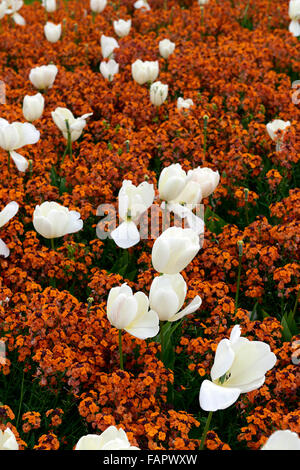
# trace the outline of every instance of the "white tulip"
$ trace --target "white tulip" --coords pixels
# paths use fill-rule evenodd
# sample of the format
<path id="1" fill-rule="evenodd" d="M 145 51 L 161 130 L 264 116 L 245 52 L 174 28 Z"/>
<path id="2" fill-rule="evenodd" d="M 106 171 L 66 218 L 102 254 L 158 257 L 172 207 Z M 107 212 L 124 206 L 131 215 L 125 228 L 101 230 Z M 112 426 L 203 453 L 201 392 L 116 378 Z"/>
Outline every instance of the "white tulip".
<path id="1" fill-rule="evenodd" d="M 150 99 L 152 104 L 156 106 L 158 106 L 162 105 L 165 100 L 167 99 L 168 93 L 168 85 L 164 84 L 163 84 L 159 81 L 152 83 L 150 87 Z"/>
<path id="2" fill-rule="evenodd" d="M 290 0 L 289 7 L 289 16 L 291 20 L 291 21 L 289 25 L 289 31 L 296 37 L 300 36 L 300 26 L 299 22 L 300 18 L 300 0 Z"/>
<path id="3" fill-rule="evenodd" d="M 9 220 L 15 216 L 18 211 L 19 207 L 19 206 L 16 201 L 11 201 L 13 202 L 8 203 L 4 209 L 0 212 L 0 228 L 6 224 Z M 4 256 L 5 258 L 9 256 L 10 251 L 6 244 L 0 239 L 0 256 Z M 1 448 L 1 436 L 0 438 L 0 450 Z"/>
<path id="4" fill-rule="evenodd" d="M 109 79 L 107 80 L 112 81 L 115 74 L 117 74 L 119 71 L 119 65 L 114 59 L 110 59 L 108 62 L 104 61 L 101 62 L 100 65 L 99 69 L 104 78 Z"/>
<path id="5" fill-rule="evenodd" d="M 107 58 L 112 55 L 115 48 L 119 48 L 118 42 L 117 42 L 115 38 L 102 35 L 100 40 L 101 44 L 101 47 L 103 58 Z"/>
<path id="6" fill-rule="evenodd" d="M 118 196 L 119 208 L 119 218 L 123 221 L 116 229 L 111 232 L 111 236 L 118 246 L 125 249 L 135 245 L 140 241 L 140 235 L 136 225 L 139 221 L 142 214 L 147 211 L 153 202 L 155 194 L 153 185 L 146 182 L 141 183 L 138 187 L 134 186 L 130 180 L 124 180 Z"/>
<path id="7" fill-rule="evenodd" d="M 38 119 L 42 116 L 44 109 L 44 98 L 41 93 L 37 93 L 37 94 L 32 96 L 28 95 L 25 96 L 23 100 L 23 114 L 26 120 L 30 122 L 32 122 Z"/>
<path id="8" fill-rule="evenodd" d="M 58 70 L 56 66 L 52 64 L 49 64 L 51 65 L 36 67 L 30 70 L 29 78 L 31 82 L 36 88 L 40 90 L 43 89 L 47 89 L 52 87 L 56 77 Z"/>
<path id="9" fill-rule="evenodd" d="M 101 13 L 105 8 L 107 4 L 107 0 L 90 0 L 90 9 L 95 13 Z"/>
<path id="10" fill-rule="evenodd" d="M 18 13 L 17 12 L 22 8 L 23 4 L 23 0 L 5 0 L 5 1 L 7 8 L 6 13 L 11 15 L 16 24 L 23 26 L 27 24 L 24 18 Z"/>
<path id="11" fill-rule="evenodd" d="M 5 0 L 3 0 L 0 4 L 0 21 L 7 13 L 7 5 Z"/>
<path id="12" fill-rule="evenodd" d="M 155 277 L 151 285 L 149 297 L 150 304 L 150 308 L 158 314 L 160 320 L 173 322 L 178 320 L 189 314 L 194 313 L 200 306 L 202 302 L 201 298 L 197 295 L 187 307 L 180 311 L 180 310 L 184 303 L 187 291 L 187 286 L 185 280 L 180 273 L 171 275 L 165 274 L 161 276 Z"/>
<path id="13" fill-rule="evenodd" d="M 119 287 L 115 287 L 110 290 L 107 302 L 107 315 L 108 319 L 112 325 L 120 330 L 123 329 L 132 335 L 140 339 L 144 339 L 153 337 L 157 335 L 159 331 L 159 318 L 156 312 L 149 310 L 149 299 L 144 293 L 138 292 L 133 295 L 131 288 L 126 283 Z"/>
<path id="14" fill-rule="evenodd" d="M 67 208 L 55 202 L 44 201 L 46 202 L 36 206 L 33 215 L 33 225 L 36 231 L 45 238 L 50 239 L 61 237 L 65 236 L 65 235 L 77 232 L 83 228 L 83 222 L 80 218 L 80 213 L 76 211 L 71 211 Z"/>
<path id="15" fill-rule="evenodd" d="M 29 123 L 24 123 L 14 122 L 11 124 L 4 119 L 0 118 L 0 147 L 9 152 L 10 156 L 13 160 L 18 170 L 24 173 L 28 167 L 28 161 L 21 155 L 14 151 L 26 145 L 30 145 L 38 142 L 40 138 L 40 133 L 35 127 L 35 126 Z"/>
<path id="16" fill-rule="evenodd" d="M 124 19 L 120 19 L 117 21 L 113 21 L 113 25 L 115 33 L 120 37 L 124 37 L 128 35 L 130 31 L 131 27 L 131 19 L 127 20 L 129 21 L 122 20 Z"/>
<path id="17" fill-rule="evenodd" d="M 147 1 L 148 0 L 138 0 L 134 3 L 134 7 L 137 9 L 144 9 L 148 11 L 152 10 L 151 9 L 150 6 Z"/>
<path id="18" fill-rule="evenodd" d="M 180 227 L 170 227 L 161 234 L 155 241 L 152 250 L 152 263 L 155 270 L 160 273 L 169 274 L 176 274 L 183 270 L 192 260 L 196 255 L 200 248 L 199 237 L 192 229 L 184 229 Z"/>
<path id="19" fill-rule="evenodd" d="M 142 85 L 146 83 L 150 83 L 154 81 L 157 77 L 159 73 L 159 61 L 142 61 L 138 59 L 131 65 L 132 77 L 138 84 Z"/>
<path id="20" fill-rule="evenodd" d="M 199 397 L 201 408 L 206 411 L 214 411 L 227 408 L 233 404 L 239 397 L 241 393 L 246 393 L 254 390 L 262 386 L 265 380 L 265 375 L 268 370 L 272 369 L 275 364 L 277 359 L 274 353 L 272 353 L 268 344 L 258 341 L 249 341 L 247 338 L 241 337 L 241 328 L 237 324 L 232 330 L 230 338 L 221 340 L 217 348 L 214 362 L 211 372 L 211 380 L 204 380 L 201 385 Z"/>
<path id="21" fill-rule="evenodd" d="M 185 100 L 181 97 L 180 96 L 177 100 L 177 109 L 179 110 L 184 109 L 186 110 L 190 108 L 190 107 L 194 105 L 193 100 L 191 99 L 187 99 Z"/>
<path id="22" fill-rule="evenodd" d="M 200 246 L 202 249 L 203 239 L 204 241 L 205 224 L 203 219 L 191 211 L 195 208 L 193 204 L 182 205 L 177 203 L 172 202 L 167 204 L 164 201 L 161 206 L 163 210 L 167 210 L 167 211 L 172 212 L 177 216 L 182 219 L 184 219 L 184 227 L 192 229 L 200 238 L 199 240 Z"/>
<path id="23" fill-rule="evenodd" d="M 209 0 L 198 0 L 198 4 L 201 6 L 203 6 L 209 3 Z"/>
<path id="24" fill-rule="evenodd" d="M 57 25 L 51 22 L 47 22 L 45 26 L 44 27 L 44 33 L 46 38 L 49 42 L 54 43 L 58 41 L 60 39 L 62 31 L 62 27 L 61 24 L 57 24 Z"/>
<path id="25" fill-rule="evenodd" d="M 56 5 L 56 0 L 42 0 L 42 5 L 45 9 L 47 12 L 52 13 L 52 12 L 56 11 L 57 6 Z"/>
<path id="26" fill-rule="evenodd" d="M 170 55 L 174 52 L 175 48 L 175 43 L 172 42 L 168 39 L 164 39 L 159 42 L 159 50 L 160 54 L 163 58 L 168 59 L 169 55 Z"/>
<path id="27" fill-rule="evenodd" d="M 180 163 L 176 163 L 164 168 L 161 173 L 159 178 L 158 185 L 159 195 L 160 199 L 167 201 L 173 201 L 182 191 L 185 185 L 187 176 L 185 171 L 181 167 Z"/>
<path id="28" fill-rule="evenodd" d="M 174 202 L 177 202 L 181 204 L 188 204 L 194 207 L 201 202 L 202 198 L 205 198 L 212 194 L 218 185 L 220 178 L 219 172 L 206 167 L 199 167 L 193 170 L 189 170 L 187 175 L 186 182 L 185 186 L 181 193 L 175 198 Z"/>
<path id="29" fill-rule="evenodd" d="M 271 122 L 269 122 L 266 126 L 267 131 L 271 139 L 277 141 L 275 140 L 279 140 L 277 136 L 276 137 L 276 132 L 279 130 L 285 131 L 285 129 L 291 125 L 290 121 L 285 121 L 278 119 L 276 119 Z"/>
<path id="30" fill-rule="evenodd" d="M 68 139 L 68 127 L 69 125 L 69 131 L 71 135 L 71 140 L 72 142 L 76 140 L 81 136 L 83 129 L 86 125 L 86 119 L 94 113 L 89 113 L 85 114 L 78 118 L 75 118 L 71 111 L 67 108 L 57 107 L 54 112 L 50 112 L 54 121 L 57 126 L 62 132 L 65 139 Z M 69 123 L 67 127 L 67 122 Z"/>
<path id="31" fill-rule="evenodd" d="M 271 435 L 261 449 L 262 450 L 300 450 L 300 439 L 297 433 L 293 432 L 289 430 L 277 430 Z"/>
<path id="32" fill-rule="evenodd" d="M 11 429 L 7 427 L 4 431 L 0 430 L 0 450 L 19 450 L 19 446 L 18 444 L 15 436 Z"/>
<path id="33" fill-rule="evenodd" d="M 75 450 L 140 450 L 138 447 L 132 446 L 129 443 L 127 435 L 123 429 L 118 429 L 114 426 L 109 426 L 106 430 L 99 435 L 95 434 L 89 434 L 80 438 L 76 445 Z"/>

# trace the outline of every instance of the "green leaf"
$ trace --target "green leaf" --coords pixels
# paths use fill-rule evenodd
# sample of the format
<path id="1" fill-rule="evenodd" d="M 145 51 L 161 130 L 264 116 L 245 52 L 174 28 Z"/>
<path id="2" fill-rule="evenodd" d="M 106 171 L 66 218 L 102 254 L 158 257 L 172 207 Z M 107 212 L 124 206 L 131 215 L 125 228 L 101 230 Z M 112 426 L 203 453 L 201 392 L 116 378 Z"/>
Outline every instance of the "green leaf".
<path id="1" fill-rule="evenodd" d="M 283 339 L 286 341 L 290 341 L 295 334 L 297 334 L 297 325 L 294 319 L 294 316 L 292 311 L 290 311 L 288 315 L 287 311 L 282 318 L 281 323 L 283 327 Z"/>
<path id="2" fill-rule="evenodd" d="M 228 223 L 220 217 L 208 207 L 206 207 L 205 212 L 204 220 L 206 226 L 212 233 L 219 234 L 222 232 L 222 228 Z"/>

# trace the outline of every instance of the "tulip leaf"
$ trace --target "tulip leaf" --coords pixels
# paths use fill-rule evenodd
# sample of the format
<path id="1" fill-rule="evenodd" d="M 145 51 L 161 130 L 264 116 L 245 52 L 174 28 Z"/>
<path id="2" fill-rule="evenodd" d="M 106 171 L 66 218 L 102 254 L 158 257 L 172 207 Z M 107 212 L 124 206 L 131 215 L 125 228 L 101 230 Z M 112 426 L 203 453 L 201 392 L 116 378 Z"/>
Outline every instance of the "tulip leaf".
<path id="1" fill-rule="evenodd" d="M 293 311 L 290 311 L 288 315 L 287 311 L 283 316 L 281 320 L 281 324 L 283 328 L 283 339 L 286 341 L 290 341 L 292 338 L 297 332 L 297 325 L 295 321 Z"/>
<path id="2" fill-rule="evenodd" d="M 207 208 L 206 206 L 204 219 L 206 227 L 210 230 L 210 232 L 217 234 L 217 235 L 221 233 L 224 226 L 228 223 L 220 217 L 208 207 Z"/>

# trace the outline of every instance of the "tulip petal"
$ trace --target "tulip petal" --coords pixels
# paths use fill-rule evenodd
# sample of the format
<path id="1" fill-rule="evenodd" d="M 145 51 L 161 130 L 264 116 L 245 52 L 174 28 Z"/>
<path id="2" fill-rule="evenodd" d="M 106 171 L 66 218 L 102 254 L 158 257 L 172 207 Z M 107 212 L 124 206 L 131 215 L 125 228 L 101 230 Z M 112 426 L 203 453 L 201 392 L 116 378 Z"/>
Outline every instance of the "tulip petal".
<path id="1" fill-rule="evenodd" d="M 178 320 L 189 314 L 193 313 L 201 306 L 202 300 L 200 297 L 201 296 L 196 296 L 189 305 L 180 312 L 179 312 L 169 319 L 170 322 L 173 322 Z"/>
<path id="2" fill-rule="evenodd" d="M 132 222 L 124 222 L 111 232 L 111 237 L 120 248 L 126 249 L 135 245 L 140 241 L 140 235 L 135 223 L 131 221 Z"/>
<path id="3" fill-rule="evenodd" d="M 289 25 L 289 31 L 296 37 L 300 36 L 300 24 L 298 20 L 292 20 Z"/>
<path id="4" fill-rule="evenodd" d="M 13 202 L 8 203 L 4 209 L 0 212 L 0 227 L 4 226 L 9 220 L 15 216 L 18 211 L 19 207 L 19 206 L 16 201 L 11 201 Z"/>
<path id="5" fill-rule="evenodd" d="M 170 253 L 169 245 L 167 241 L 161 238 L 158 238 L 154 243 L 152 251 L 152 262 L 154 269 L 158 272 L 163 272 L 163 267 L 168 264 Z M 178 273 L 179 271 L 175 272 Z"/>
<path id="6" fill-rule="evenodd" d="M 229 388 L 217 385 L 208 380 L 204 380 L 201 385 L 199 396 L 200 407 L 206 411 L 216 411 L 221 409 L 225 409 L 232 405 L 238 398 L 241 392 L 239 388 Z"/>
<path id="7" fill-rule="evenodd" d="M 150 310 L 143 315 L 139 317 L 133 322 L 124 330 L 132 335 L 140 339 L 144 339 L 153 337 L 157 335 L 159 331 L 159 318 L 156 312 Z"/>
<path id="8" fill-rule="evenodd" d="M 12 17 L 16 24 L 23 26 L 26 25 L 26 22 L 24 18 L 18 13 L 14 13 L 12 16 Z"/>
<path id="9" fill-rule="evenodd" d="M 25 172 L 27 169 L 29 164 L 26 158 L 14 151 L 9 151 L 10 155 L 14 162 L 17 168 L 20 172 Z"/>
<path id="10" fill-rule="evenodd" d="M 3 240 L 0 239 L 0 256 L 4 256 L 4 258 L 7 258 L 9 256 L 10 252 L 9 248 L 8 247 L 3 241 Z"/>
<path id="11" fill-rule="evenodd" d="M 231 342 L 227 339 L 222 339 L 218 345 L 215 356 L 214 363 L 211 370 L 211 377 L 213 381 L 223 376 L 230 368 L 235 358 L 235 354 L 231 346 Z"/>

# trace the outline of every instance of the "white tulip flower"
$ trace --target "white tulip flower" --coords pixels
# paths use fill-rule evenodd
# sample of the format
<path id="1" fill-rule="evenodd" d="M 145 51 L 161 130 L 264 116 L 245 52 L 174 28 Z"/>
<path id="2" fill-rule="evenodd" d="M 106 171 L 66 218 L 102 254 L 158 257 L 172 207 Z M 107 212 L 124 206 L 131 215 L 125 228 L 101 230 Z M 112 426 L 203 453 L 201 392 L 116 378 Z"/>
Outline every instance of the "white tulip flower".
<path id="1" fill-rule="evenodd" d="M 15 436 L 11 429 L 7 427 L 4 431 L 0 430 L 0 450 L 8 450 L 10 451 L 15 450 L 19 450 L 19 446 Z"/>
<path id="2" fill-rule="evenodd" d="M 138 223 L 142 214 L 147 211 L 153 202 L 155 194 L 153 185 L 146 182 L 142 183 L 136 187 L 130 180 L 124 180 L 118 196 L 119 208 L 119 218 L 123 221 L 116 229 L 111 232 L 111 236 L 118 246 L 125 249 L 135 245 L 140 241 L 140 235 L 136 226 Z"/>
<path id="3" fill-rule="evenodd" d="M 120 330 L 123 329 L 132 335 L 140 339 L 144 339 L 153 337 L 157 335 L 159 331 L 159 318 L 156 312 L 152 310 L 149 310 L 149 299 L 144 293 L 138 292 L 133 295 L 131 288 L 126 283 L 119 287 L 115 287 L 110 290 L 107 302 L 107 315 L 108 319 L 112 325 Z"/>
<path id="4" fill-rule="evenodd" d="M 278 130 L 285 131 L 285 129 L 291 125 L 290 121 L 285 121 L 278 119 L 276 119 L 271 122 L 269 122 L 266 126 L 267 131 L 269 135 L 272 140 L 277 141 L 278 139 L 279 138 L 275 135 Z"/>
<path id="5" fill-rule="evenodd" d="M 47 40 L 52 43 L 55 43 L 60 39 L 62 31 L 62 27 L 61 24 L 55 24 L 51 22 L 47 22 L 45 26 L 44 27 L 44 33 Z"/>
<path id="6" fill-rule="evenodd" d="M 46 239 L 52 239 L 62 237 L 66 235 L 80 231 L 83 226 L 83 222 L 80 218 L 80 213 L 76 211 L 71 211 L 67 208 L 53 201 L 45 201 L 44 203 L 36 206 L 33 215 L 33 225 L 36 231 Z"/>
<path id="7" fill-rule="evenodd" d="M 57 107 L 54 112 L 50 112 L 54 121 L 57 126 L 61 131 L 65 139 L 68 139 L 68 126 L 72 142 L 77 140 L 81 135 L 83 130 L 86 125 L 86 119 L 94 113 L 87 113 L 78 118 L 75 118 L 71 111 L 67 108 Z"/>
<path id="8" fill-rule="evenodd" d="M 57 6 L 56 5 L 56 0 L 42 0 L 42 5 L 45 9 L 47 12 L 52 13 L 52 12 L 56 11 Z"/>
<path id="9" fill-rule="evenodd" d="M 101 62 L 100 65 L 99 69 L 104 78 L 110 80 L 108 81 L 112 81 L 115 74 L 119 73 L 119 65 L 114 59 L 110 59 L 108 62 L 104 61 Z"/>
<path id="10" fill-rule="evenodd" d="M 191 99 L 187 99 L 185 100 L 181 97 L 180 96 L 177 100 L 177 109 L 180 110 L 182 109 L 187 110 L 192 106 L 194 105 L 193 100 Z"/>
<path id="11" fill-rule="evenodd" d="M 159 81 L 152 83 L 150 87 L 150 99 L 152 104 L 156 106 L 161 106 L 167 98 L 168 94 L 168 85 L 164 84 L 163 84 Z"/>
<path id="12" fill-rule="evenodd" d="M 40 132 L 36 129 L 34 125 L 27 123 L 14 122 L 10 124 L 7 120 L 0 118 L 0 145 L 4 150 L 8 151 L 10 156 L 14 162 L 18 170 L 24 173 L 28 167 L 28 161 L 21 155 L 14 151 L 26 145 L 36 144 L 40 138 Z"/>
<path id="13" fill-rule="evenodd" d="M 95 434 L 89 434 L 80 438 L 76 445 L 75 450 L 140 450 L 138 447 L 132 446 L 129 443 L 127 435 L 123 429 L 118 429 L 114 426 L 109 426 L 106 430 L 99 435 Z"/>
<path id="14" fill-rule="evenodd" d="M 16 24 L 23 26 L 27 24 L 24 18 L 18 13 L 17 13 L 22 7 L 24 3 L 23 0 L 5 0 L 6 5 L 7 7 L 6 14 L 8 14 L 12 17 Z"/>
<path id="15" fill-rule="evenodd" d="M 51 65 L 36 67 L 30 70 L 29 78 L 32 84 L 39 90 L 51 88 L 52 87 L 56 77 L 58 70 L 56 66 L 52 64 L 49 64 Z"/>
<path id="16" fill-rule="evenodd" d="M 196 205 L 200 203 L 202 199 L 207 197 L 213 193 L 218 185 L 220 180 L 220 176 L 218 171 L 214 171 L 207 167 L 200 167 L 188 171 L 185 186 L 182 191 L 173 201 L 182 204 L 188 204 L 195 207 Z"/>
<path id="17" fill-rule="evenodd" d="M 156 80 L 159 73 L 159 61 L 142 61 L 138 59 L 131 65 L 132 77 L 138 84 L 142 85 L 146 83 L 151 83 Z"/>
<path id="18" fill-rule="evenodd" d="M 187 285 L 182 275 L 178 273 L 173 275 L 165 274 L 161 276 L 155 277 L 151 285 L 149 297 L 150 304 L 150 308 L 158 314 L 160 320 L 173 322 L 178 320 L 189 314 L 194 313 L 200 306 L 202 302 L 201 298 L 197 295 L 187 307 L 180 311 L 184 303 L 187 291 Z"/>
<path id="19" fill-rule="evenodd" d="M 200 249 L 199 236 L 191 229 L 184 229 L 180 227 L 170 227 L 161 234 L 155 241 L 152 250 L 152 263 L 155 270 L 160 273 L 167 274 L 176 274 L 183 270 L 192 260 L 196 255 Z"/>
<path id="20" fill-rule="evenodd" d="M 90 0 L 90 9 L 95 13 L 101 13 L 105 8 L 107 4 L 107 0 Z"/>
<path id="21" fill-rule="evenodd" d="M 44 98 L 40 92 L 32 96 L 26 94 L 23 100 L 23 114 L 26 120 L 30 122 L 32 122 L 38 119 L 42 116 L 44 109 Z"/>
<path id="22" fill-rule="evenodd" d="M 209 0 L 198 0 L 198 4 L 201 6 L 203 6 L 209 3 Z"/>
<path id="23" fill-rule="evenodd" d="M 7 7 L 6 0 L 2 0 L 0 4 L 0 21 L 7 13 Z"/>
<path id="24" fill-rule="evenodd" d="M 288 11 L 291 21 L 289 25 L 289 31 L 296 37 L 300 36 L 300 22 L 299 24 L 300 18 L 300 0 L 290 0 L 289 7 L 289 11 Z"/>
<path id="25" fill-rule="evenodd" d="M 120 37 L 124 37 L 128 35 L 130 31 L 131 27 L 131 19 L 127 20 L 129 21 L 122 20 L 124 19 L 120 19 L 117 21 L 113 21 L 113 25 L 115 33 Z"/>
<path id="26" fill-rule="evenodd" d="M 113 52 L 115 48 L 119 48 L 119 45 L 115 38 L 106 36 L 102 34 L 100 41 L 101 43 L 101 47 L 103 58 L 107 58 L 111 56 L 112 56 Z"/>
<path id="27" fill-rule="evenodd" d="M 278 430 L 273 432 L 261 449 L 262 450 L 300 450 L 300 439 L 297 433 L 293 432 L 289 430 Z"/>
<path id="28" fill-rule="evenodd" d="M 159 50 L 160 54 L 163 58 L 168 59 L 169 55 L 170 55 L 174 52 L 175 48 L 175 43 L 172 42 L 168 39 L 164 39 L 159 42 Z"/>
<path id="29" fill-rule="evenodd" d="M 19 206 L 16 201 L 11 201 L 13 202 L 8 203 L 4 209 L 0 212 L 0 228 L 6 224 L 9 220 L 15 216 L 18 211 L 19 207 Z M 4 256 L 5 258 L 9 256 L 10 251 L 6 244 L 0 239 L 0 256 Z M 1 447 L 1 436 L 0 438 L 0 449 Z"/>
<path id="30" fill-rule="evenodd" d="M 185 185 L 187 176 L 185 171 L 184 171 L 179 163 L 176 163 L 164 168 L 161 173 L 159 179 L 158 184 L 159 196 L 161 200 L 168 201 L 173 201 L 182 191 Z"/>
<path id="31" fill-rule="evenodd" d="M 218 345 L 216 352 L 213 366 L 211 370 L 211 380 L 204 380 L 201 385 L 199 397 L 200 405 L 203 410 L 212 412 L 229 407 L 239 398 L 240 394 L 249 392 L 257 389 L 262 386 L 265 381 L 265 375 L 268 370 L 272 369 L 275 364 L 277 359 L 274 353 L 272 353 L 268 344 L 258 341 L 250 341 L 246 338 L 241 336 L 241 328 L 237 324 L 231 331 L 230 339 L 222 339 Z"/>
<path id="32" fill-rule="evenodd" d="M 148 0 L 137 0 L 134 4 L 134 8 L 139 9 L 146 9 L 144 10 L 149 11 L 151 10 L 150 6 L 147 1 Z"/>

